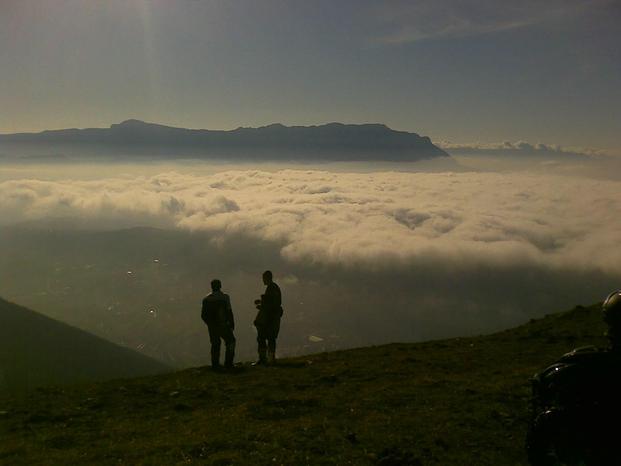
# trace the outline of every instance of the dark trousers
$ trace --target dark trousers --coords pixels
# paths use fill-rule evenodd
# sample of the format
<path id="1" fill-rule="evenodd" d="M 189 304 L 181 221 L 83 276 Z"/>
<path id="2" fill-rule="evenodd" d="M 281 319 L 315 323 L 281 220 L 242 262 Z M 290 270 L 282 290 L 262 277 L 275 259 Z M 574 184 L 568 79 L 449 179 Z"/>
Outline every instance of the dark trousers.
<path id="1" fill-rule="evenodd" d="M 266 352 L 268 351 L 273 354 L 275 354 L 276 348 L 276 339 L 277 339 L 280 327 L 280 318 L 270 320 L 261 325 L 257 325 L 257 337 L 259 358 L 263 361 L 266 359 Z"/>
<path id="2" fill-rule="evenodd" d="M 224 340 L 225 344 L 225 367 L 232 367 L 234 358 L 236 341 L 232 330 L 228 325 L 214 324 L 208 324 L 209 333 L 211 345 L 211 363 L 212 367 L 220 367 L 220 360 L 221 340 Z"/>

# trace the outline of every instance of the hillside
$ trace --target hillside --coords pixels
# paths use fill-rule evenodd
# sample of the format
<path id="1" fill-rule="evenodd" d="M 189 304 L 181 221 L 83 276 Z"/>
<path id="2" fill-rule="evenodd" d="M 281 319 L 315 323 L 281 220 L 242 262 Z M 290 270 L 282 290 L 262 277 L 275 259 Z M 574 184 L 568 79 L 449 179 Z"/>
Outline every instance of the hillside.
<path id="1" fill-rule="evenodd" d="M 71 154 L 77 156 L 111 154 L 124 157 L 128 155 L 159 156 L 170 158 L 189 156 L 204 158 L 291 160 L 297 159 L 353 161 L 372 160 L 413 161 L 438 157 L 448 157 L 447 153 L 433 144 L 429 138 L 415 133 L 393 130 L 382 124 L 352 124 L 332 123 L 315 126 L 285 126 L 281 124 L 274 124 L 257 128 L 238 128 L 232 131 L 178 128 L 135 120 L 128 120 L 105 128 L 49 130 L 37 133 L 0 134 L 0 147 L 5 147 L 7 153 L 20 152 L 20 145 L 28 145 L 30 151 L 33 145 L 44 145 L 48 153 L 29 152 L 30 157 L 48 156 L 51 162 L 50 153 L 62 155 Z"/>
<path id="2" fill-rule="evenodd" d="M 5 391 L 16 392 L 45 385 L 83 382 L 160 373 L 169 370 L 165 365 L 131 350 L 113 344 L 90 334 L 7 301 L 0 298 L 0 392 Z"/>
<path id="3" fill-rule="evenodd" d="M 141 465 L 204 464 L 225 465 L 229 464 L 312 465 L 319 464 L 438 465 L 525 465 L 524 443 L 530 396 L 529 378 L 569 349 L 588 344 L 605 345 L 604 328 L 597 306 L 556 314 L 494 335 L 410 344 L 398 344 L 327 353 L 280 361 L 277 367 L 257 368 L 244 365 L 232 373 L 214 373 L 203 367 L 160 376 L 87 385 L 63 389 L 46 388 L 20 398 L 0 398 L 0 462 L 13 465 L 58 464 L 124 464 Z"/>

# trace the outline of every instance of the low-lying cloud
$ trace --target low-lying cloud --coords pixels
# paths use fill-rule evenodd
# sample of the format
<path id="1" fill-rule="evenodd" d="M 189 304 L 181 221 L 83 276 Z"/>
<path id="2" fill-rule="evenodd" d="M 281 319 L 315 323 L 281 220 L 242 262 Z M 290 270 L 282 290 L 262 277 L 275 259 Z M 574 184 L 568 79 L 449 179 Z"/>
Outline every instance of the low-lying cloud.
<path id="1" fill-rule="evenodd" d="M 432 262 L 447 264 L 457 270 L 474 264 L 525 265 L 602 271 L 621 275 L 621 250 L 617 247 L 621 233 L 621 203 L 619 182 L 529 174 L 467 173 L 338 173 L 310 170 L 285 170 L 273 172 L 254 170 L 234 170 L 203 176 L 171 172 L 149 177 L 123 177 L 89 181 L 12 180 L 0 183 L 0 217 L 4 224 L 54 217 L 81 217 L 89 220 L 94 228 L 124 226 L 150 225 L 205 231 L 225 242 L 229 236 L 245 236 L 273 242 L 279 246 L 281 256 L 288 261 L 371 268 L 408 267 Z"/>
<path id="2" fill-rule="evenodd" d="M 147 176 L 109 176 L 93 180 L 47 180 L 17 179 L 0 182 L 0 227 L 25 221 L 25 227 L 0 228 L 0 292 L 2 296 L 177 366 L 205 364 L 209 345 L 200 318 L 200 302 L 214 276 L 221 279 L 234 304 L 240 357 L 254 358 L 253 300 L 263 291 L 260 275 L 267 268 L 273 269 L 283 290 L 285 312 L 279 353 L 292 354 L 397 341 L 413 341 L 473 334 L 510 327 L 543 314 L 594 302 L 621 285 L 621 207 L 620 182 L 544 174 L 471 172 L 419 173 L 389 171 L 361 173 L 293 169 L 274 171 L 238 168 L 204 175 L 197 167 L 179 167 L 174 171 Z M 134 226 L 155 226 L 161 229 L 122 229 Z M 309 340 L 311 335 L 323 338 L 320 343 Z"/>
<path id="3" fill-rule="evenodd" d="M 539 156 L 549 158 L 553 158 L 558 157 L 565 160 L 573 158 L 584 159 L 604 156 L 613 155 L 607 151 L 599 149 L 565 147 L 553 144 L 537 143 L 532 143 L 524 141 L 511 142 L 507 141 L 500 143 L 455 143 L 444 141 L 437 144 L 441 148 L 455 154 L 470 154 L 489 155 L 496 156 L 505 154 L 519 156 Z"/>

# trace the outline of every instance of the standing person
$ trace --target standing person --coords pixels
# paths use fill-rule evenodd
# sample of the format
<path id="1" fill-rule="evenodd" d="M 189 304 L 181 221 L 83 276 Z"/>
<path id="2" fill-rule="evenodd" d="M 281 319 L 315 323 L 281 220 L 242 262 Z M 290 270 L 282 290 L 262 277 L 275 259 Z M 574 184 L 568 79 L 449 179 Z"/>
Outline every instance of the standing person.
<path id="1" fill-rule="evenodd" d="M 203 299 L 201 317 L 208 327 L 211 345 L 211 363 L 212 369 L 217 370 L 220 366 L 220 358 L 221 338 L 225 343 L 225 368 L 232 368 L 233 365 L 236 341 L 233 333 L 234 327 L 234 319 L 229 296 L 221 291 L 221 281 L 215 278 L 211 283 L 212 292 Z"/>
<path id="2" fill-rule="evenodd" d="M 280 288 L 273 280 L 273 276 L 271 271 L 267 270 L 262 275 L 263 282 L 266 286 L 265 292 L 261 295 L 261 299 L 254 302 L 259 311 L 254 322 L 254 324 L 257 329 L 258 352 L 259 358 L 257 364 L 275 364 L 276 342 L 280 327 L 280 321 L 283 314 L 281 294 Z"/>

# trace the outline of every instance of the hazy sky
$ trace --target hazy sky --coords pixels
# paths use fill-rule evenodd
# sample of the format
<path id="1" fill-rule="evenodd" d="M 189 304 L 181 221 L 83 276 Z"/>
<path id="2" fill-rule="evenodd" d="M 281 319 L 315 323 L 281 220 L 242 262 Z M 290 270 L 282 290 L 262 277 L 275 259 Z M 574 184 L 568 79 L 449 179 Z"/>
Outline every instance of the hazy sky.
<path id="1" fill-rule="evenodd" d="M 440 0 L 407 1 L 331 0 L 150 1 L 144 0 L 1 0 L 0 9 L 0 132 L 35 131 L 50 128 L 105 126 L 131 117 L 178 126 L 225 129 L 273 123 L 306 124 L 330 122 L 383 122 L 392 127 L 454 142 L 519 140 L 606 149 L 621 150 L 621 2 L 617 0 L 550 0 L 546 1 Z"/>

